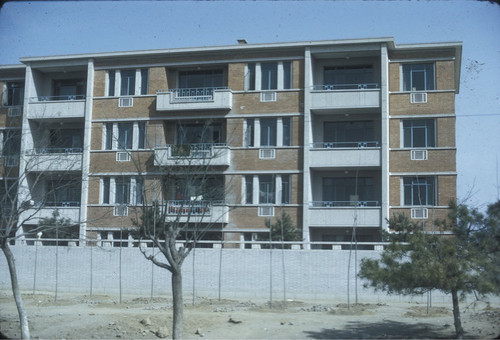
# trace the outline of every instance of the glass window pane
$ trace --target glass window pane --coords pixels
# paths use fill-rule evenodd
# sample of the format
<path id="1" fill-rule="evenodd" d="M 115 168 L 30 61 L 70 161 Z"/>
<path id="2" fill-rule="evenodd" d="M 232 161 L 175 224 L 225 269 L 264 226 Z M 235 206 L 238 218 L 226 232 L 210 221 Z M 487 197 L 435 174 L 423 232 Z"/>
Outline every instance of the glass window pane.
<path id="1" fill-rule="evenodd" d="M 108 96 L 114 96 L 115 94 L 115 72 L 114 70 L 110 70 L 109 72 L 108 70 Z"/>
<path id="2" fill-rule="evenodd" d="M 245 136 L 246 145 L 247 147 L 251 147 L 254 146 L 254 119 L 247 119 L 246 135 Z"/>
<path id="3" fill-rule="evenodd" d="M 138 147 L 139 149 L 143 149 L 145 148 L 146 136 L 146 123 L 144 122 L 139 122 L 138 125 L 139 130 L 139 134 L 138 139 L 139 137 L 138 143 Z"/>
<path id="4" fill-rule="evenodd" d="M 281 176 L 282 182 L 282 203 L 285 204 L 289 204 L 291 201 L 291 197 L 290 199 L 291 194 L 291 192 L 290 194 L 291 188 L 290 175 L 283 175 Z"/>
<path id="5" fill-rule="evenodd" d="M 291 89 L 292 87 L 292 63 L 290 62 L 283 62 L 283 88 L 286 89 Z"/>
<path id="6" fill-rule="evenodd" d="M 255 90 L 255 63 L 251 63 L 247 64 L 247 73 L 245 76 L 245 89 L 248 90 Z"/>
<path id="7" fill-rule="evenodd" d="M 130 178 L 117 178 L 115 181 L 115 203 L 120 204 L 127 204 L 129 203 L 130 193 Z"/>
<path id="8" fill-rule="evenodd" d="M 252 204 L 253 202 L 253 176 L 249 175 L 251 176 L 245 176 L 245 203 L 248 204 Z"/>
<path id="9" fill-rule="evenodd" d="M 291 119 L 289 118 L 284 118 L 282 119 L 283 129 L 283 140 L 282 142 L 283 146 L 290 146 L 291 144 L 291 137 L 292 133 L 291 128 Z"/>
<path id="10" fill-rule="evenodd" d="M 270 119 L 261 119 L 260 121 L 261 135 L 261 146 L 276 146 L 277 135 L 277 124 L 276 119 L 272 118 Z"/>
<path id="11" fill-rule="evenodd" d="M 122 70 L 121 73 L 121 95 L 134 95 L 135 93 L 135 70 Z"/>
<path id="12" fill-rule="evenodd" d="M 144 95 L 148 94 L 148 78 L 149 70 L 147 69 L 141 69 L 141 95 Z"/>
<path id="13" fill-rule="evenodd" d="M 262 63 L 261 66 L 261 89 L 264 90 L 268 90 L 277 89 L 277 63 Z"/>
<path id="14" fill-rule="evenodd" d="M 105 204 L 109 204 L 110 202 L 110 178 L 106 177 L 104 178 L 103 179 L 103 196 L 102 203 Z"/>
<path id="15" fill-rule="evenodd" d="M 259 203 L 264 204 L 274 204 L 275 202 L 275 185 L 274 176 L 272 175 L 260 175 L 259 178 Z"/>
<path id="16" fill-rule="evenodd" d="M 118 126 L 118 148 L 122 150 L 125 149 L 132 149 L 133 124 L 131 123 L 119 123 Z"/>

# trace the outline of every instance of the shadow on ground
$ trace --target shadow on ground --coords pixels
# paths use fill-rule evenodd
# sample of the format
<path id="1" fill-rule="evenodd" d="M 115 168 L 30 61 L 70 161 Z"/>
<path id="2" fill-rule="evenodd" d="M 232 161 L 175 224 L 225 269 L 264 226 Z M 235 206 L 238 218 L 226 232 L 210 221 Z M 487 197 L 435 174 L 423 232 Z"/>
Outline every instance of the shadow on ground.
<path id="1" fill-rule="evenodd" d="M 343 329 L 324 329 L 318 332 L 310 331 L 304 331 L 308 338 L 317 339 L 332 339 L 339 338 L 343 339 L 378 338 L 392 338 L 431 339 L 447 339 L 454 336 L 454 328 L 443 326 L 439 327 L 435 325 L 426 323 L 411 324 L 395 321 L 385 320 L 385 321 L 374 323 L 369 323 L 353 321 L 349 322 Z"/>

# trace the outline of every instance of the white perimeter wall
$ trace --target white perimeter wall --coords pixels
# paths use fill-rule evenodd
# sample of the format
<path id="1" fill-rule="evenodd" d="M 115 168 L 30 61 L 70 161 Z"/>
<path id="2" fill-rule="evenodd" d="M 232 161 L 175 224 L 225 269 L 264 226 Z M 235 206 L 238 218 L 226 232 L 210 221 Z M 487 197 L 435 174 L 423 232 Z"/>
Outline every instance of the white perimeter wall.
<path id="1" fill-rule="evenodd" d="M 286 299 L 332 300 L 336 302 L 347 302 L 347 271 L 350 254 L 348 250 L 282 250 L 244 249 L 203 249 L 196 249 L 186 260 L 183 266 L 184 292 L 185 297 L 193 295 L 193 281 L 195 288 L 194 294 L 198 297 L 218 298 L 220 286 L 221 298 L 236 299 L 246 299 L 251 298 L 269 300 L 271 295 L 271 282 L 270 267 L 272 262 L 272 297 L 275 301 L 284 299 L 284 280 L 286 285 Z M 92 294 L 103 294 L 119 296 L 121 283 L 122 294 L 150 297 L 153 282 L 153 296 L 170 295 L 170 276 L 167 270 L 155 267 L 143 257 L 138 248 L 121 248 L 121 276 L 120 272 L 120 248 L 82 247 L 58 247 L 58 293 L 90 294 L 92 285 Z M 56 284 L 56 246 L 11 246 L 16 259 L 17 269 L 21 289 L 26 292 L 32 292 L 35 278 L 35 256 L 36 258 L 36 274 L 35 289 L 40 292 L 55 292 Z M 425 303 L 427 296 L 407 297 L 386 294 L 363 288 L 363 282 L 358 278 L 358 302 L 417 301 Z M 9 271 L 4 256 L 0 256 L 0 289 L 11 290 Z M 350 286 L 351 304 L 355 301 L 355 282 L 354 251 L 351 255 Z M 363 258 L 379 258 L 380 251 L 358 251 L 357 257 L 358 262 Z M 451 299 L 438 292 L 432 292 L 432 302 L 447 302 Z M 283 277 L 283 267 L 285 272 L 285 281 Z"/>

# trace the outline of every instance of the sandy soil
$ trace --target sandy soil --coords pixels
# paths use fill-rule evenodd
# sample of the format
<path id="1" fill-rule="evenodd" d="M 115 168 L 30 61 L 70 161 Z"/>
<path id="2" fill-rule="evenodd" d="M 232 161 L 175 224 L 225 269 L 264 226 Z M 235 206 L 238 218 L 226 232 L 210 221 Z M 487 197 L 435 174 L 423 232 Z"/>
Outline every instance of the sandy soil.
<path id="1" fill-rule="evenodd" d="M 433 306 L 428 315 L 426 304 L 406 303 L 376 304 L 359 304 L 348 309 L 346 305 L 324 301 L 320 303 L 308 301 L 274 301 L 272 309 L 266 301 L 259 302 L 226 300 L 219 301 L 198 298 L 193 307 L 190 299 L 185 303 L 185 338 L 234 339 L 272 339 L 389 338 L 450 338 L 454 336 L 453 318 L 450 305 Z M 56 304 L 53 294 L 24 295 L 24 299 L 29 315 L 32 338 L 52 339 L 57 338 L 158 339 L 157 333 L 160 325 L 171 329 L 171 300 L 164 298 L 157 298 L 152 301 L 144 298 L 123 298 L 121 305 L 114 296 L 59 296 Z M 500 333 L 500 306 L 491 306 L 485 303 L 462 306 L 462 320 L 467 338 L 496 338 Z M 0 331 L 9 338 L 16 338 L 20 335 L 16 309 L 10 292 L 4 290 L 0 295 Z"/>

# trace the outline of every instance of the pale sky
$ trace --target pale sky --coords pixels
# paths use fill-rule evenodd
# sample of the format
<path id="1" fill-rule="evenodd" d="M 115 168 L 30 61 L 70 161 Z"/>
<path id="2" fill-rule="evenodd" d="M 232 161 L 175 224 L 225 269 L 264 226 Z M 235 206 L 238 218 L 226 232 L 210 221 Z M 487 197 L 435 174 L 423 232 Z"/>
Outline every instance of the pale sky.
<path id="1" fill-rule="evenodd" d="M 394 37 L 396 44 L 463 41 L 463 48 L 460 93 L 456 96 L 458 195 L 459 201 L 472 193 L 469 204 L 482 208 L 500 198 L 500 87 L 496 84 L 500 79 L 500 5 L 484 1 L 461 1 L 112 1 L 8 2 L 0 9 L 0 65 L 19 63 L 20 57 L 66 54 L 227 45 L 236 44 L 237 39 L 244 38 L 250 43 L 262 43 L 379 37 Z"/>

